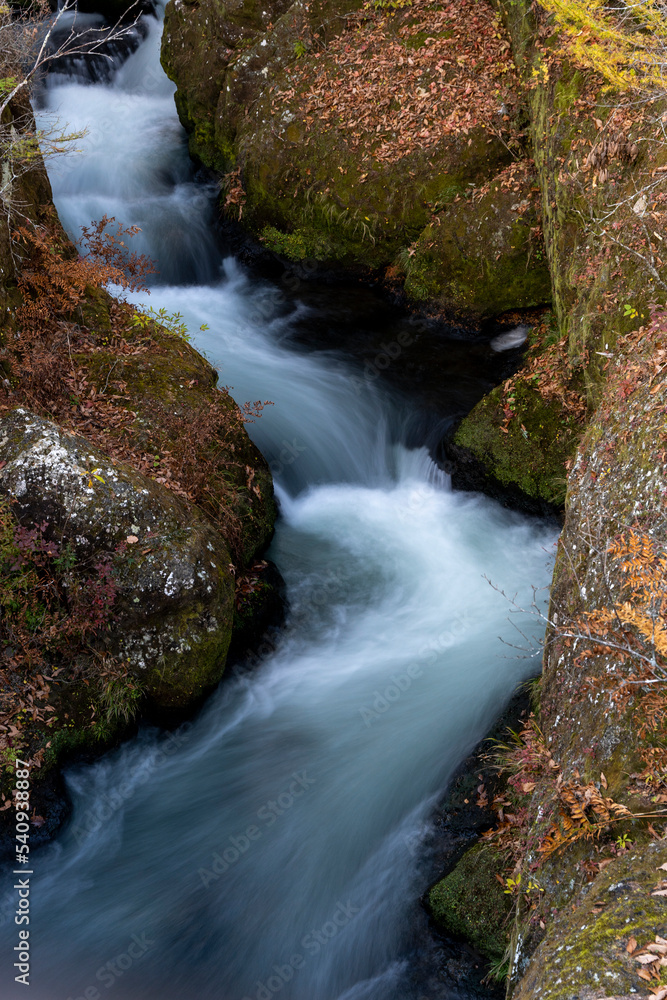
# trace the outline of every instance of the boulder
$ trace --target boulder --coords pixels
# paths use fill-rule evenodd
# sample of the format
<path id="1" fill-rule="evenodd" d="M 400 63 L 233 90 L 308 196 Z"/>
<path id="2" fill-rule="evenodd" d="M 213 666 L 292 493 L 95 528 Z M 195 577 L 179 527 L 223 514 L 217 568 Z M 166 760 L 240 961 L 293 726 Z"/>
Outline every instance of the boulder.
<path id="1" fill-rule="evenodd" d="M 279 1 L 261 5 L 231 3 L 222 8 L 212 0 L 192 4 L 178 1 L 167 5 L 162 51 L 164 71 L 177 83 L 176 104 L 194 157 L 223 177 L 222 210 L 268 250 L 289 262 L 314 261 L 326 269 L 362 275 L 385 268 L 388 281 L 405 274 L 410 298 L 432 300 L 443 309 L 479 317 L 550 300 L 550 287 L 546 261 L 533 234 L 539 212 L 534 191 L 528 199 L 510 192 L 473 202 L 468 196 L 522 158 L 514 79 L 498 17 L 487 4 L 454 9 L 420 2 L 390 9 L 353 0 L 323 0 L 317 3 Z M 490 43 L 479 52 L 480 32 Z M 463 231 L 465 247 L 455 240 Z"/>
<path id="2" fill-rule="evenodd" d="M 473 314 L 482 318 L 512 309 L 538 307 L 551 300 L 551 282 L 541 235 L 540 203 L 535 175 L 531 172 L 516 180 L 511 167 L 499 174 L 479 192 L 465 200 L 460 198 L 436 214 L 420 235 L 406 261 L 405 291 L 412 299 L 436 301 L 444 311 Z"/>
<path id="3" fill-rule="evenodd" d="M 478 842 L 464 854 L 452 871 L 432 887 L 427 896 L 427 906 L 438 928 L 447 934 L 463 937 L 491 961 L 501 962 L 509 941 L 511 901 L 499 881 L 506 864 L 505 856 L 493 846 Z"/>
<path id="4" fill-rule="evenodd" d="M 11 501 L 14 512 L 23 526 L 42 524 L 57 541 L 69 542 L 77 563 L 93 564 L 103 554 L 113 554 L 113 575 L 115 592 L 113 620 L 103 643 L 115 659 L 127 662 L 128 671 L 139 679 L 142 689 L 159 708 L 182 708 L 194 702 L 221 678 L 231 635 L 234 604 L 234 586 L 227 546 L 219 534 L 200 512 L 161 485 L 122 463 L 115 462 L 84 438 L 68 433 L 53 423 L 19 407 L 0 422 L 0 494 Z"/>

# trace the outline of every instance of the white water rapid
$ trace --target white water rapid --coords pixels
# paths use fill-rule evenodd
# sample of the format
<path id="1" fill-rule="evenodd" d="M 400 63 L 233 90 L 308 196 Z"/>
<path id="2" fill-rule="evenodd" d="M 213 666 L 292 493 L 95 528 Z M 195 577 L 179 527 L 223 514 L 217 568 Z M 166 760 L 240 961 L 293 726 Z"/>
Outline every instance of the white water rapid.
<path id="1" fill-rule="evenodd" d="M 50 172 L 58 211 L 71 233 L 105 214 L 142 227 L 142 247 L 160 262 L 162 278 L 148 302 L 183 314 L 192 332 L 208 324 L 195 341 L 219 366 L 236 399 L 271 399 L 274 403 L 249 430 L 272 464 L 282 513 L 270 552 L 289 586 L 290 620 L 277 646 L 254 670 L 224 682 L 195 721 L 169 736 L 151 729 L 93 765 L 67 773 L 74 815 L 55 842 L 34 854 L 31 900 L 31 989 L 13 981 L 15 890 L 6 892 L 0 938 L 2 998 L 41 1000 L 270 1000 L 413 1000 L 405 975 L 418 896 L 425 891 L 414 845 L 454 769 L 498 715 L 520 681 L 538 669 L 538 658 L 518 659 L 497 637 L 515 640 L 505 599 L 483 578 L 530 603 L 532 586 L 546 585 L 555 535 L 553 526 L 512 514 L 481 496 L 456 494 L 424 450 L 409 450 L 400 442 L 405 413 L 377 383 L 362 388 L 340 356 L 292 351 L 285 342 L 290 322 L 273 289 L 250 278 L 232 260 L 222 261 L 210 228 L 212 192 L 192 182 L 185 140 L 174 110 L 173 89 L 158 67 L 160 24 L 152 20 L 147 39 L 107 85 L 52 79 L 39 118 L 55 113 L 73 128 L 88 127 L 81 153 L 52 162 Z M 538 633 L 530 619 L 521 626 Z"/>

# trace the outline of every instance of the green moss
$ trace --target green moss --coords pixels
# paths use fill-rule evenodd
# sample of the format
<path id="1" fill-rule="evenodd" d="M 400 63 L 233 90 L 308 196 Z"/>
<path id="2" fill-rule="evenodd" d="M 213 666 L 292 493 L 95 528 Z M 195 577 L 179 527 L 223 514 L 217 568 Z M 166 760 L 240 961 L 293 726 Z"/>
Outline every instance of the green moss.
<path id="1" fill-rule="evenodd" d="M 662 873 L 658 867 L 667 861 L 667 847 L 653 843 L 638 852 L 629 852 L 612 863 L 592 883 L 583 902 L 574 912 L 564 913 L 561 922 L 555 925 L 537 951 L 530 969 L 515 995 L 518 1000 L 530 1000 L 538 986 L 541 1000 L 570 1000 L 585 988 L 604 988 L 604 995 L 624 995 L 636 990 L 640 982 L 637 977 L 638 963 L 627 953 L 626 946 L 632 936 L 642 945 L 667 933 L 667 917 L 663 898 L 650 895 Z"/>
<path id="2" fill-rule="evenodd" d="M 111 301 L 109 294 L 102 289 L 87 286 L 85 299 L 79 307 L 79 314 L 78 318 L 82 324 L 103 336 L 112 337 L 112 327 L 109 312 Z"/>
<path id="3" fill-rule="evenodd" d="M 505 486 L 516 487 L 528 496 L 558 506 L 563 506 L 566 490 L 566 460 L 572 458 L 581 434 L 580 424 L 563 415 L 559 402 L 544 400 L 537 390 L 524 383 L 518 383 L 514 400 L 514 413 L 506 434 L 500 430 L 504 420 L 504 399 L 502 387 L 496 388 L 479 403 L 462 423 L 455 436 L 455 444 L 467 449 L 484 465 L 489 474 Z"/>
<path id="4" fill-rule="evenodd" d="M 329 58 L 325 47 L 319 60 L 300 60 L 306 72 L 290 105 L 276 104 L 271 92 L 295 87 L 290 68 L 295 61 L 294 42 L 314 31 L 327 41 L 345 27 L 345 12 L 360 6 L 359 0 L 325 0 L 308 8 L 272 3 L 242 24 L 237 6 L 219 8 L 213 0 L 203 0 L 197 8 L 168 8 L 163 47 L 163 64 L 178 85 L 177 102 L 180 116 L 190 134 L 190 150 L 206 165 L 224 174 L 233 164 L 241 164 L 245 198 L 242 223 L 276 253 L 294 262 L 309 258 L 353 270 L 382 269 L 392 264 L 400 250 L 414 242 L 427 224 L 433 209 L 449 204 L 471 184 L 483 180 L 513 159 L 504 144 L 484 128 L 473 128 L 464 135 L 443 137 L 437 149 L 425 151 L 416 147 L 396 164 L 375 160 L 372 154 L 380 139 L 373 132 L 363 139 L 364 159 L 350 146 L 348 130 L 335 121 L 305 124 L 301 110 L 306 95 Z M 422 46 L 431 33 L 422 17 L 407 45 Z M 232 51 L 228 65 L 220 59 L 221 41 Z M 267 71 L 275 86 L 266 88 Z"/>
<path id="5" fill-rule="evenodd" d="M 415 50 L 420 49 L 428 38 L 450 38 L 454 35 L 452 30 L 447 30 L 436 33 L 429 32 L 428 30 L 423 30 L 405 38 L 405 44 L 407 48 Z"/>
<path id="6" fill-rule="evenodd" d="M 285 130 L 283 142 L 277 143 L 275 135 L 252 121 L 254 131 L 239 137 L 238 144 L 246 164 L 244 179 L 246 198 L 243 221 L 276 252 L 294 261 L 310 257 L 326 263 L 354 267 L 385 267 L 392 263 L 401 250 L 418 239 L 435 208 L 450 204 L 477 179 L 506 162 L 510 155 L 499 142 L 489 142 L 485 129 L 472 130 L 466 142 L 454 137 L 448 138 L 436 158 L 416 150 L 405 164 L 359 164 L 358 157 L 336 130 L 310 133 L 306 142 L 301 127 L 294 122 Z M 266 106 L 261 115 L 270 116 Z M 405 182 L 409 168 L 410 184 Z"/>
<path id="7" fill-rule="evenodd" d="M 509 941 L 508 925 L 511 908 L 511 897 L 505 893 L 496 876 L 503 872 L 503 854 L 486 844 L 477 844 L 465 853 L 452 872 L 434 886 L 428 894 L 428 905 L 438 927 L 447 933 L 464 938 L 493 962 L 502 959 Z"/>
<path id="8" fill-rule="evenodd" d="M 553 103 L 556 110 L 561 113 L 566 113 L 572 106 L 580 94 L 585 81 L 583 75 L 578 71 L 574 71 L 570 77 L 565 76 L 561 77 L 556 84 L 554 92 Z"/>
<path id="9" fill-rule="evenodd" d="M 266 247 L 276 253 L 292 261 L 300 261 L 306 259 L 326 260 L 335 255 L 334 244 L 324 233 L 314 227 L 301 227 L 293 232 L 282 232 L 273 226 L 265 226 L 261 232 L 260 238 Z"/>
<path id="10" fill-rule="evenodd" d="M 483 316 L 495 315 L 510 309 L 538 306 L 550 301 L 551 293 L 550 277 L 543 245 L 532 235 L 538 224 L 532 180 L 527 180 L 520 191 L 506 191 L 500 181 L 480 198 L 453 201 L 426 227 L 413 247 L 398 258 L 406 273 L 405 288 L 407 294 L 416 300 L 435 300 L 448 309 Z"/>
<path id="11" fill-rule="evenodd" d="M 432 211 L 437 212 L 455 200 L 457 196 L 463 197 L 469 194 L 472 185 L 466 177 L 453 174 L 442 175 L 438 174 L 428 181 L 424 189 L 424 200 L 427 201 Z"/>
<path id="12" fill-rule="evenodd" d="M 52 732 L 46 733 L 44 745 L 49 744 L 44 756 L 44 765 L 48 770 L 61 766 L 75 754 L 89 750 L 96 750 L 113 742 L 114 728 L 105 720 L 101 719 L 89 725 L 78 725 L 74 722 L 62 724 L 54 728 Z M 120 727 L 115 727 L 118 732 Z"/>
<path id="13" fill-rule="evenodd" d="M 229 609 L 227 617 L 221 621 L 222 611 L 210 623 L 210 632 L 201 627 L 202 615 L 206 615 L 206 609 L 198 604 L 185 606 L 178 615 L 171 614 L 168 623 L 159 617 L 146 621 L 144 635 L 149 637 L 152 632 L 159 637 L 162 656 L 154 657 L 140 673 L 140 682 L 147 695 L 160 707 L 182 709 L 192 704 L 218 683 L 223 673 L 232 633 L 233 617 L 233 583 L 226 580 L 226 601 L 220 605 Z"/>

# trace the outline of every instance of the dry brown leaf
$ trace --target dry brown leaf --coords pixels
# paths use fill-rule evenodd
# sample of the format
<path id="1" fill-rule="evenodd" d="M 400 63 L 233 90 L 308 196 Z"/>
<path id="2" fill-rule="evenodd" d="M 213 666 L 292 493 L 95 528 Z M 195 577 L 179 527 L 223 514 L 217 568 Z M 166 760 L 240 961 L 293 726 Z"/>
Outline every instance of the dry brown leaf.
<path id="1" fill-rule="evenodd" d="M 634 936 L 629 939 L 627 943 L 626 948 L 627 953 L 631 955 L 637 948 L 637 941 Z"/>

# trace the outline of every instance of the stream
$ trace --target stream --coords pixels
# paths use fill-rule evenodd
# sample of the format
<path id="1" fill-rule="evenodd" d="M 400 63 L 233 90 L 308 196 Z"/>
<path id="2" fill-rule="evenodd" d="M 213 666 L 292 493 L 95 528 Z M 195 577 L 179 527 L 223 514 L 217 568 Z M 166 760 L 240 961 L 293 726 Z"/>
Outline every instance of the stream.
<path id="1" fill-rule="evenodd" d="M 522 517 L 479 495 L 455 493 L 425 447 L 414 447 L 411 402 L 382 379 L 361 379 L 354 363 L 332 347 L 307 350 L 292 334 L 307 325 L 312 304 L 292 301 L 225 255 L 213 228 L 216 187 L 195 181 L 169 83 L 159 66 L 160 22 L 148 17 L 146 38 L 106 83 L 52 75 L 37 115 L 43 125 L 55 114 L 72 129 L 88 128 L 77 152 L 49 163 L 56 206 L 71 234 L 105 214 L 143 229 L 134 248 L 159 261 L 160 279 L 136 303 L 183 314 L 196 344 L 216 365 L 237 400 L 272 400 L 248 431 L 271 463 L 281 513 L 269 554 L 286 580 L 290 609 L 286 627 L 259 664 L 228 677 L 194 720 L 169 735 L 151 727 L 93 765 L 73 767 L 65 774 L 74 812 L 56 841 L 34 853 L 31 887 L 31 1000 L 269 1000 L 420 1000 L 408 974 L 426 881 L 414 850 L 452 773 L 502 710 L 520 682 L 539 669 L 539 624 L 526 617 L 519 623 L 536 641 L 536 653 L 523 658 L 499 640 L 517 641 L 503 590 L 529 605 L 533 591 L 548 584 L 556 534 L 553 524 Z M 1 902 L 0 969 L 5 1000 L 26 995 L 11 969 L 16 895 L 10 888 Z M 453 988 L 437 996 L 464 997 Z"/>

